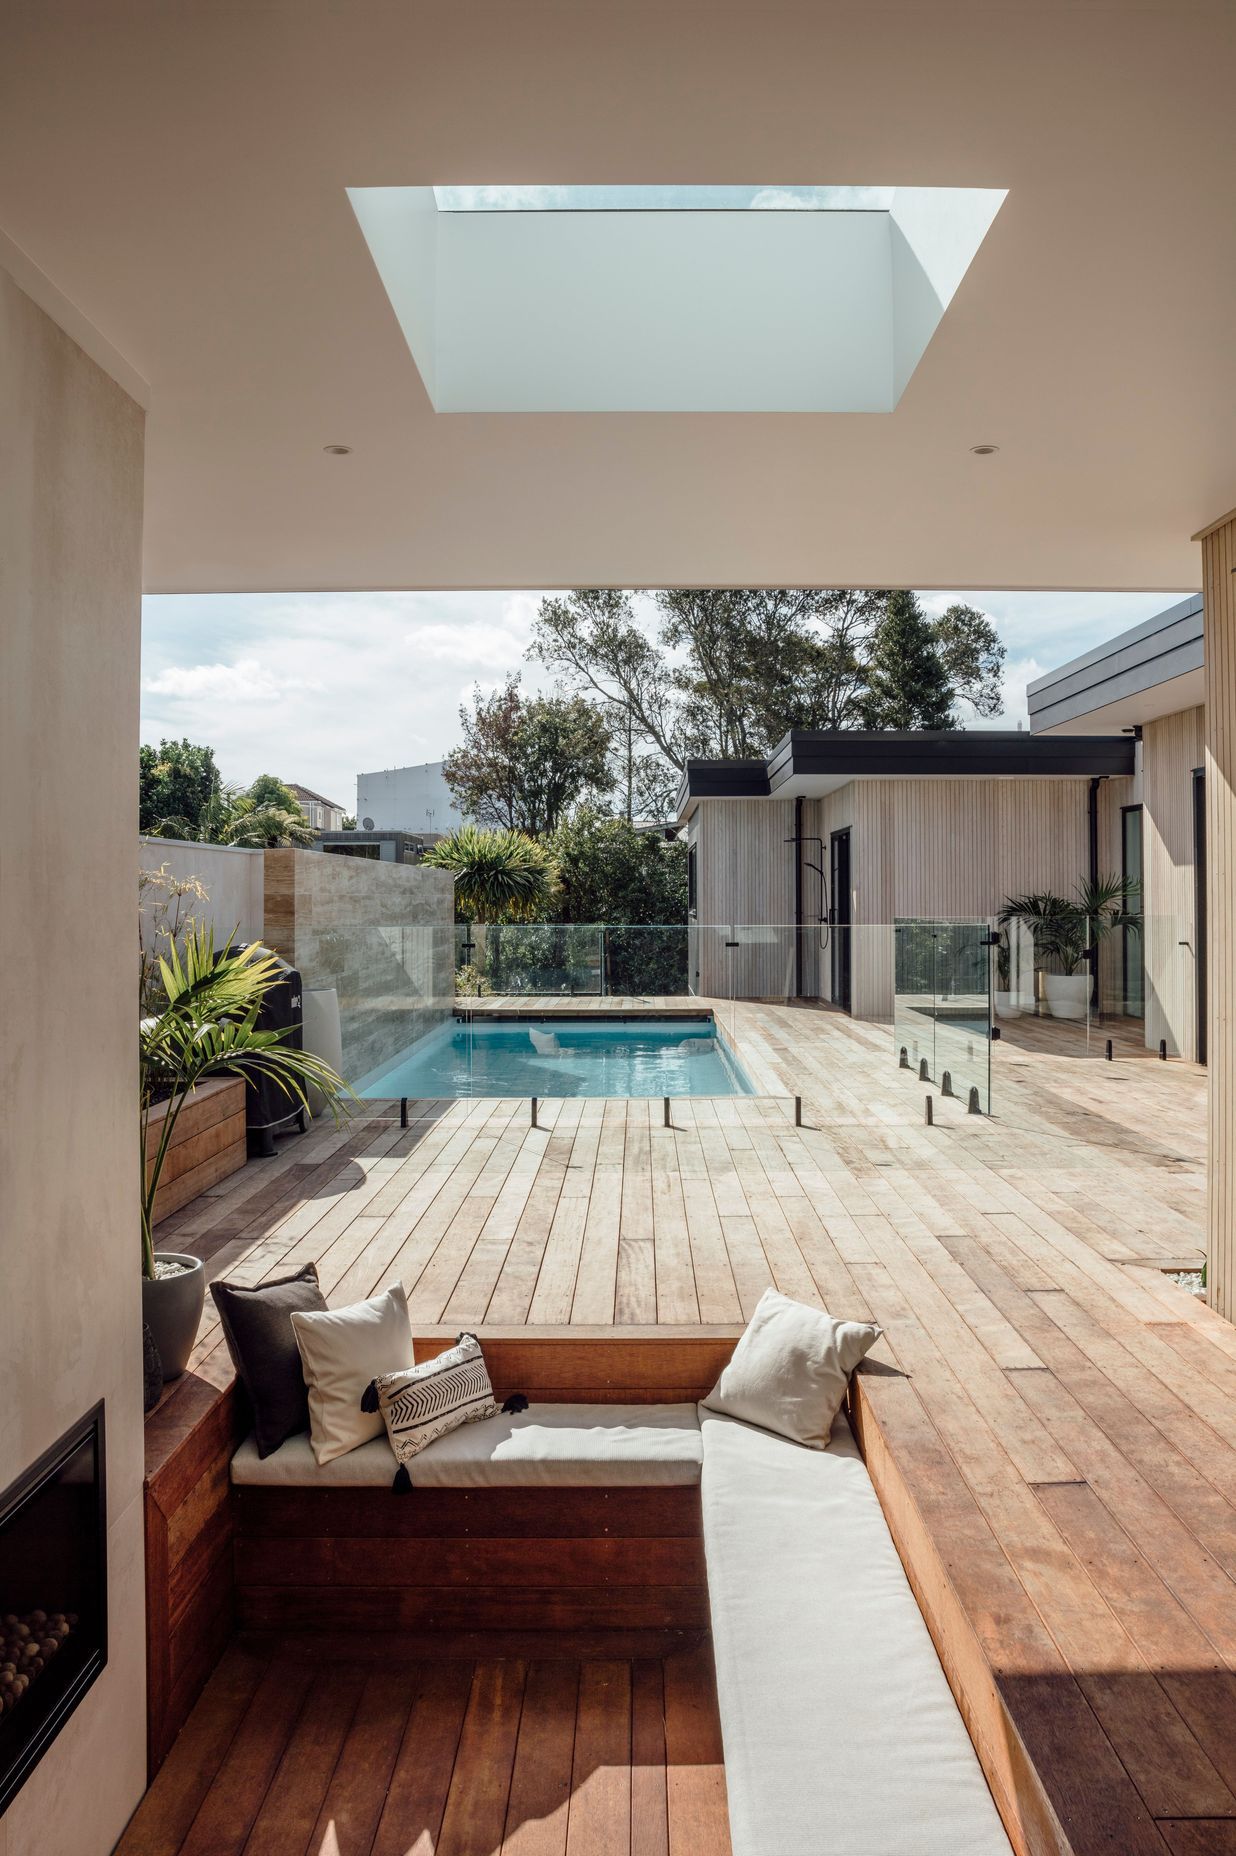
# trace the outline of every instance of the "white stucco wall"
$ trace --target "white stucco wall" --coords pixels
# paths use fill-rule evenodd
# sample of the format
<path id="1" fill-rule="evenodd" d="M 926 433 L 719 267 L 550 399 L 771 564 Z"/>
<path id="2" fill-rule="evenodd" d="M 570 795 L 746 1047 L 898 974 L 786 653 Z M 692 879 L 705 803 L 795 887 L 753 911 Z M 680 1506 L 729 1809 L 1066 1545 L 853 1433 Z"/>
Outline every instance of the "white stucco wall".
<path id="1" fill-rule="evenodd" d="M 102 1856 L 112 1848 L 143 1789 L 145 1761 L 140 1277 L 138 1241 L 133 839 L 137 828 L 137 755 L 144 421 L 139 407 L 0 271 L 0 790 L 6 795 L 0 846 L 0 1181 L 0 1488 L 5 1487 L 99 1398 L 106 1400 L 110 1661 L 0 1822 L 0 1856 Z"/>
<path id="2" fill-rule="evenodd" d="M 138 846 L 138 868 L 153 871 L 165 865 L 172 876 L 182 879 L 197 877 L 208 893 L 208 903 L 187 902 L 195 918 L 213 924 L 216 946 L 222 946 L 230 936 L 238 941 L 260 938 L 263 931 L 263 850 L 141 837 Z M 149 909 L 143 911 L 143 928 L 149 916 Z"/>

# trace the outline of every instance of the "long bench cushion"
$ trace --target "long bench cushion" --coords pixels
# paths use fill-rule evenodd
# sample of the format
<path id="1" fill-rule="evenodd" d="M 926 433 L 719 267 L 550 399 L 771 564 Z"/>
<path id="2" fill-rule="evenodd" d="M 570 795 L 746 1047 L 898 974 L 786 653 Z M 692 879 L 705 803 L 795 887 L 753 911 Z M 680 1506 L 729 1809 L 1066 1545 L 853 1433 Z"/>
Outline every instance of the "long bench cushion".
<path id="1" fill-rule="evenodd" d="M 570 1487 L 659 1486 L 699 1483 L 702 1455 L 700 1427 L 695 1405 L 590 1405 L 539 1403 L 520 1413 L 506 1413 L 468 1425 L 436 1440 L 415 1458 L 409 1470 L 414 1488 Z M 309 1487 L 391 1486 L 398 1465 L 385 1438 L 374 1441 L 320 1466 L 315 1462 L 307 1434 L 288 1439 L 275 1453 L 260 1459 L 252 1436 L 243 1443 L 232 1460 L 232 1481 L 242 1485 Z"/>
<path id="2" fill-rule="evenodd" d="M 844 1415 L 838 1414 L 827 1451 L 813 1451 L 701 1408 L 703 1530 L 734 1856 L 1010 1856 L 1010 1846 Z"/>

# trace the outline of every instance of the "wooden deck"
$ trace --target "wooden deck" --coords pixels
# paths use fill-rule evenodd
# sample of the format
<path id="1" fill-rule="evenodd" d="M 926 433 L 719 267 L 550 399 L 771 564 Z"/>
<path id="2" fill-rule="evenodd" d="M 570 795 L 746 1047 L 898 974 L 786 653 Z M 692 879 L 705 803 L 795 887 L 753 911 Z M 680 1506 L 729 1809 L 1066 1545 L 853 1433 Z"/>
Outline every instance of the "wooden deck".
<path id="1" fill-rule="evenodd" d="M 226 1652 L 193 1716 L 119 1846 L 118 1856 L 363 1856 L 706 1856 L 728 1856 L 729 1838 L 713 1678 L 706 1646 L 653 1660 L 474 1658 L 466 1651 L 419 1661 L 393 1656 L 359 1658 L 354 1646 L 290 1641 L 263 1648 L 238 1643 Z"/>
<path id="2" fill-rule="evenodd" d="M 428 1111 L 408 1129 L 380 1117 L 316 1131 L 222 1185 L 159 1228 L 162 1241 L 206 1256 L 210 1272 L 254 1282 L 315 1257 L 331 1302 L 346 1302 L 401 1277 L 416 1323 L 567 1331 L 581 1326 L 738 1328 L 770 1281 L 801 1299 L 881 1321 L 886 1337 L 857 1383 L 855 1418 L 887 1515 L 1018 1849 L 1116 1856 L 1236 1853 L 1236 1330 L 1161 1274 L 1202 1257 L 1204 1073 L 1190 1065 L 1141 1060 L 1132 1032 L 1116 1030 L 1117 1062 L 1102 1061 L 1102 1043 L 1028 1023 L 995 1048 L 992 1119 L 936 1098 L 936 1125 L 923 1125 L 924 1085 L 892 1063 L 890 1030 L 804 1007 L 725 1007 L 734 1044 L 764 1097 L 674 1103 L 665 1129 L 659 1102 L 545 1101 L 533 1130 L 527 1102 L 474 1101 Z M 231 1377 L 215 1324 L 205 1320 L 190 1387 Z M 804 1127 L 793 1126 L 792 1095 L 804 1097 Z"/>

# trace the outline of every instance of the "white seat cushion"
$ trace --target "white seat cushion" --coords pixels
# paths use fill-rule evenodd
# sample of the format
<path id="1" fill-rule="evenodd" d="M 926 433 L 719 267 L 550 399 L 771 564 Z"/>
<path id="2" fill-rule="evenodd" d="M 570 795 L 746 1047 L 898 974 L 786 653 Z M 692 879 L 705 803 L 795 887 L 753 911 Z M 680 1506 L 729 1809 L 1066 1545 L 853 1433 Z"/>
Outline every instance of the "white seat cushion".
<path id="1" fill-rule="evenodd" d="M 521 1413 L 505 1413 L 468 1425 L 434 1441 L 415 1458 L 409 1469 L 415 1488 L 550 1487 L 594 1487 L 689 1485 L 700 1481 L 702 1449 L 699 1421 L 694 1405 L 584 1405 L 540 1403 Z M 232 1481 L 244 1486 L 334 1487 L 391 1486 L 397 1461 L 384 1437 L 318 1466 L 306 1434 L 292 1438 L 263 1460 L 249 1437 L 232 1460 Z"/>
<path id="2" fill-rule="evenodd" d="M 701 1408 L 703 1528 L 734 1856 L 1011 1856 L 1004 1830 L 844 1415 L 838 1414 L 827 1451 L 812 1450 Z"/>

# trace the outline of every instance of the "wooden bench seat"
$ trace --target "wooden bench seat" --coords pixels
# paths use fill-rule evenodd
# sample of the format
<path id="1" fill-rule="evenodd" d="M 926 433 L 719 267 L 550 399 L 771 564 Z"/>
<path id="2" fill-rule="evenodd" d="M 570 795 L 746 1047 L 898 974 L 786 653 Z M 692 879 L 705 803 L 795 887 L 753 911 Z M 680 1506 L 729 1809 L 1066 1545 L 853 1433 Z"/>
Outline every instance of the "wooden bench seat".
<path id="1" fill-rule="evenodd" d="M 698 1493 L 702 1444 L 695 1405 L 537 1403 L 525 1410 L 467 1425 L 437 1440 L 413 1461 L 411 1490 L 392 1490 L 396 1459 L 381 1438 L 319 1468 L 306 1437 L 294 1438 L 263 1460 L 250 1439 L 231 1462 L 235 1501 L 234 1575 L 238 1622 L 250 1630 L 461 1630 L 700 1629 L 707 1623 Z"/>

